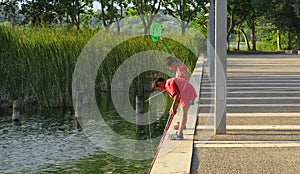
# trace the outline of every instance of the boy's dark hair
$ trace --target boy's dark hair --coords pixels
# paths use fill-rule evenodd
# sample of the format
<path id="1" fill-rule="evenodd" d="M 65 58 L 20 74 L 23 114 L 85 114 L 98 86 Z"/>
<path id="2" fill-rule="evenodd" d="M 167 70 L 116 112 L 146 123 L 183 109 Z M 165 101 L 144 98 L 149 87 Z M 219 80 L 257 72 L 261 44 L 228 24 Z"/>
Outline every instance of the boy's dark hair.
<path id="1" fill-rule="evenodd" d="M 162 82 L 166 81 L 164 78 L 160 77 L 154 77 L 152 80 L 152 88 L 158 87 L 158 85 L 159 87 L 158 82 Z"/>
<path id="2" fill-rule="evenodd" d="M 166 66 L 171 66 L 173 62 L 175 63 L 179 62 L 172 56 L 168 56 L 165 60 L 165 62 L 164 62 Z"/>

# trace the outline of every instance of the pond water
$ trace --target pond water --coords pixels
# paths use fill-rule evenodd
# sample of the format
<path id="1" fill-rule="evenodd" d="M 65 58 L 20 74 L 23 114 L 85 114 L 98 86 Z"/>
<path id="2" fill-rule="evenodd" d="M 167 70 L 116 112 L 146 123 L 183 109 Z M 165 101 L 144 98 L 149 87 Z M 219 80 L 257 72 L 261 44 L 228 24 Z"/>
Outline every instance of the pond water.
<path id="1" fill-rule="evenodd" d="M 152 159 L 139 160 L 123 159 L 106 153 L 101 147 L 97 147 L 86 135 L 83 131 L 75 130 L 74 115 L 70 114 L 63 114 L 57 110 L 53 111 L 34 112 L 24 111 L 21 112 L 21 127 L 12 127 L 11 118 L 12 113 L 2 109 L 0 113 L 0 173 L 114 173 L 147 173 Z M 118 134 L 128 134 L 132 137 L 146 139 L 152 136 L 157 136 L 161 135 L 167 118 L 165 116 L 161 117 L 165 112 L 165 108 L 156 108 L 156 113 L 150 117 L 157 117 L 157 122 L 152 124 L 142 126 L 144 131 L 136 132 L 136 125 L 129 123 L 119 116 L 115 110 L 109 94 L 101 94 L 100 99 L 102 104 L 98 105 L 102 112 L 105 116 L 105 120 L 113 130 L 118 130 Z M 157 143 L 153 145 L 157 148 Z M 125 148 L 119 150 L 127 150 Z"/>

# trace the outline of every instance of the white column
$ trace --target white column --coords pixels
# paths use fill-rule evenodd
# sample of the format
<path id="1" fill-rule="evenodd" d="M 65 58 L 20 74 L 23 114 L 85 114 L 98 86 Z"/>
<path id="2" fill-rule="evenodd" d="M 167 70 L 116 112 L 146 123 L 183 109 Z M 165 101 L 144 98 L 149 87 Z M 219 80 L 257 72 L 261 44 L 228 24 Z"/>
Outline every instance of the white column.
<path id="1" fill-rule="evenodd" d="M 215 15 L 215 0 L 210 0 L 210 9 L 209 16 L 208 33 L 208 46 L 207 44 L 209 59 L 209 75 L 210 81 L 214 82 L 215 74 L 215 26 L 215 19 L 214 21 Z"/>
<path id="2" fill-rule="evenodd" d="M 226 87 L 227 55 L 226 39 L 227 27 L 227 0 L 215 0 L 215 10 L 216 8 L 215 17 L 215 94 L 214 99 L 215 99 L 214 103 L 215 103 L 214 109 L 215 119 L 214 130 L 215 134 L 226 134 L 226 104 L 227 92 Z"/>

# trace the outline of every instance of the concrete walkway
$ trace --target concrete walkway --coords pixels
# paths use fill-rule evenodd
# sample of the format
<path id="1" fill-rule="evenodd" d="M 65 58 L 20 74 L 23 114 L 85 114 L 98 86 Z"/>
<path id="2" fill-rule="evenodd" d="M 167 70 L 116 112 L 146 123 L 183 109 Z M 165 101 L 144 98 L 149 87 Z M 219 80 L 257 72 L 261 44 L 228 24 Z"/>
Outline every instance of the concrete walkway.
<path id="1" fill-rule="evenodd" d="M 272 55 L 258 55 L 240 56 L 230 56 L 227 60 L 228 65 L 227 80 L 227 133 L 223 135 L 214 135 L 212 127 L 214 120 L 212 112 L 213 110 L 213 96 L 211 84 L 205 72 L 202 82 L 200 112 L 198 115 L 197 130 L 194 136 L 194 142 L 193 159 L 190 173 L 196 174 L 217 173 L 276 173 L 280 174 L 293 173 L 299 173 L 300 169 L 300 60 L 300 56 Z"/>
<path id="2" fill-rule="evenodd" d="M 214 118 L 212 113 L 213 109 L 213 94 L 212 85 L 209 80 L 207 75 L 208 69 L 202 71 L 203 60 L 199 59 L 193 76 L 197 79 L 192 82 L 195 87 L 201 84 L 200 95 L 200 105 L 195 104 L 190 108 L 187 130 L 184 131 L 185 140 L 181 141 L 171 141 L 166 138 L 162 146 L 158 157 L 152 169 L 151 173 L 164 174 L 181 174 L 190 173 L 194 174 L 219 173 L 228 173 L 232 174 L 237 173 L 276 173 L 280 174 L 293 173 L 299 173 L 300 169 L 300 56 L 272 55 L 250 55 L 248 56 L 229 56 L 228 60 L 227 87 L 227 133 L 223 135 L 214 135 L 213 128 Z M 173 134 L 176 130 L 170 129 L 166 134 Z M 173 124 L 178 120 L 175 118 Z M 205 67 L 207 62 L 203 62 Z"/>

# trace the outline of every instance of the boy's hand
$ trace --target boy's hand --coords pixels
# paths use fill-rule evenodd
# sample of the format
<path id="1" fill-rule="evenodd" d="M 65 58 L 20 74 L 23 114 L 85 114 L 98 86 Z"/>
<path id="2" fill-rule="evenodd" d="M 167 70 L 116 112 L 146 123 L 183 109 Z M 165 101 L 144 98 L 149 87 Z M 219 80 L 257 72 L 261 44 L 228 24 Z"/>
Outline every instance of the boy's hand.
<path id="1" fill-rule="evenodd" d="M 172 105 L 170 109 L 170 114 L 174 114 L 174 116 L 177 112 L 177 108 L 179 103 L 179 95 L 177 92 L 173 98 L 173 102 Z"/>
<path id="2" fill-rule="evenodd" d="M 170 114 L 175 115 L 177 112 L 177 108 L 171 107 L 170 112 Z"/>

